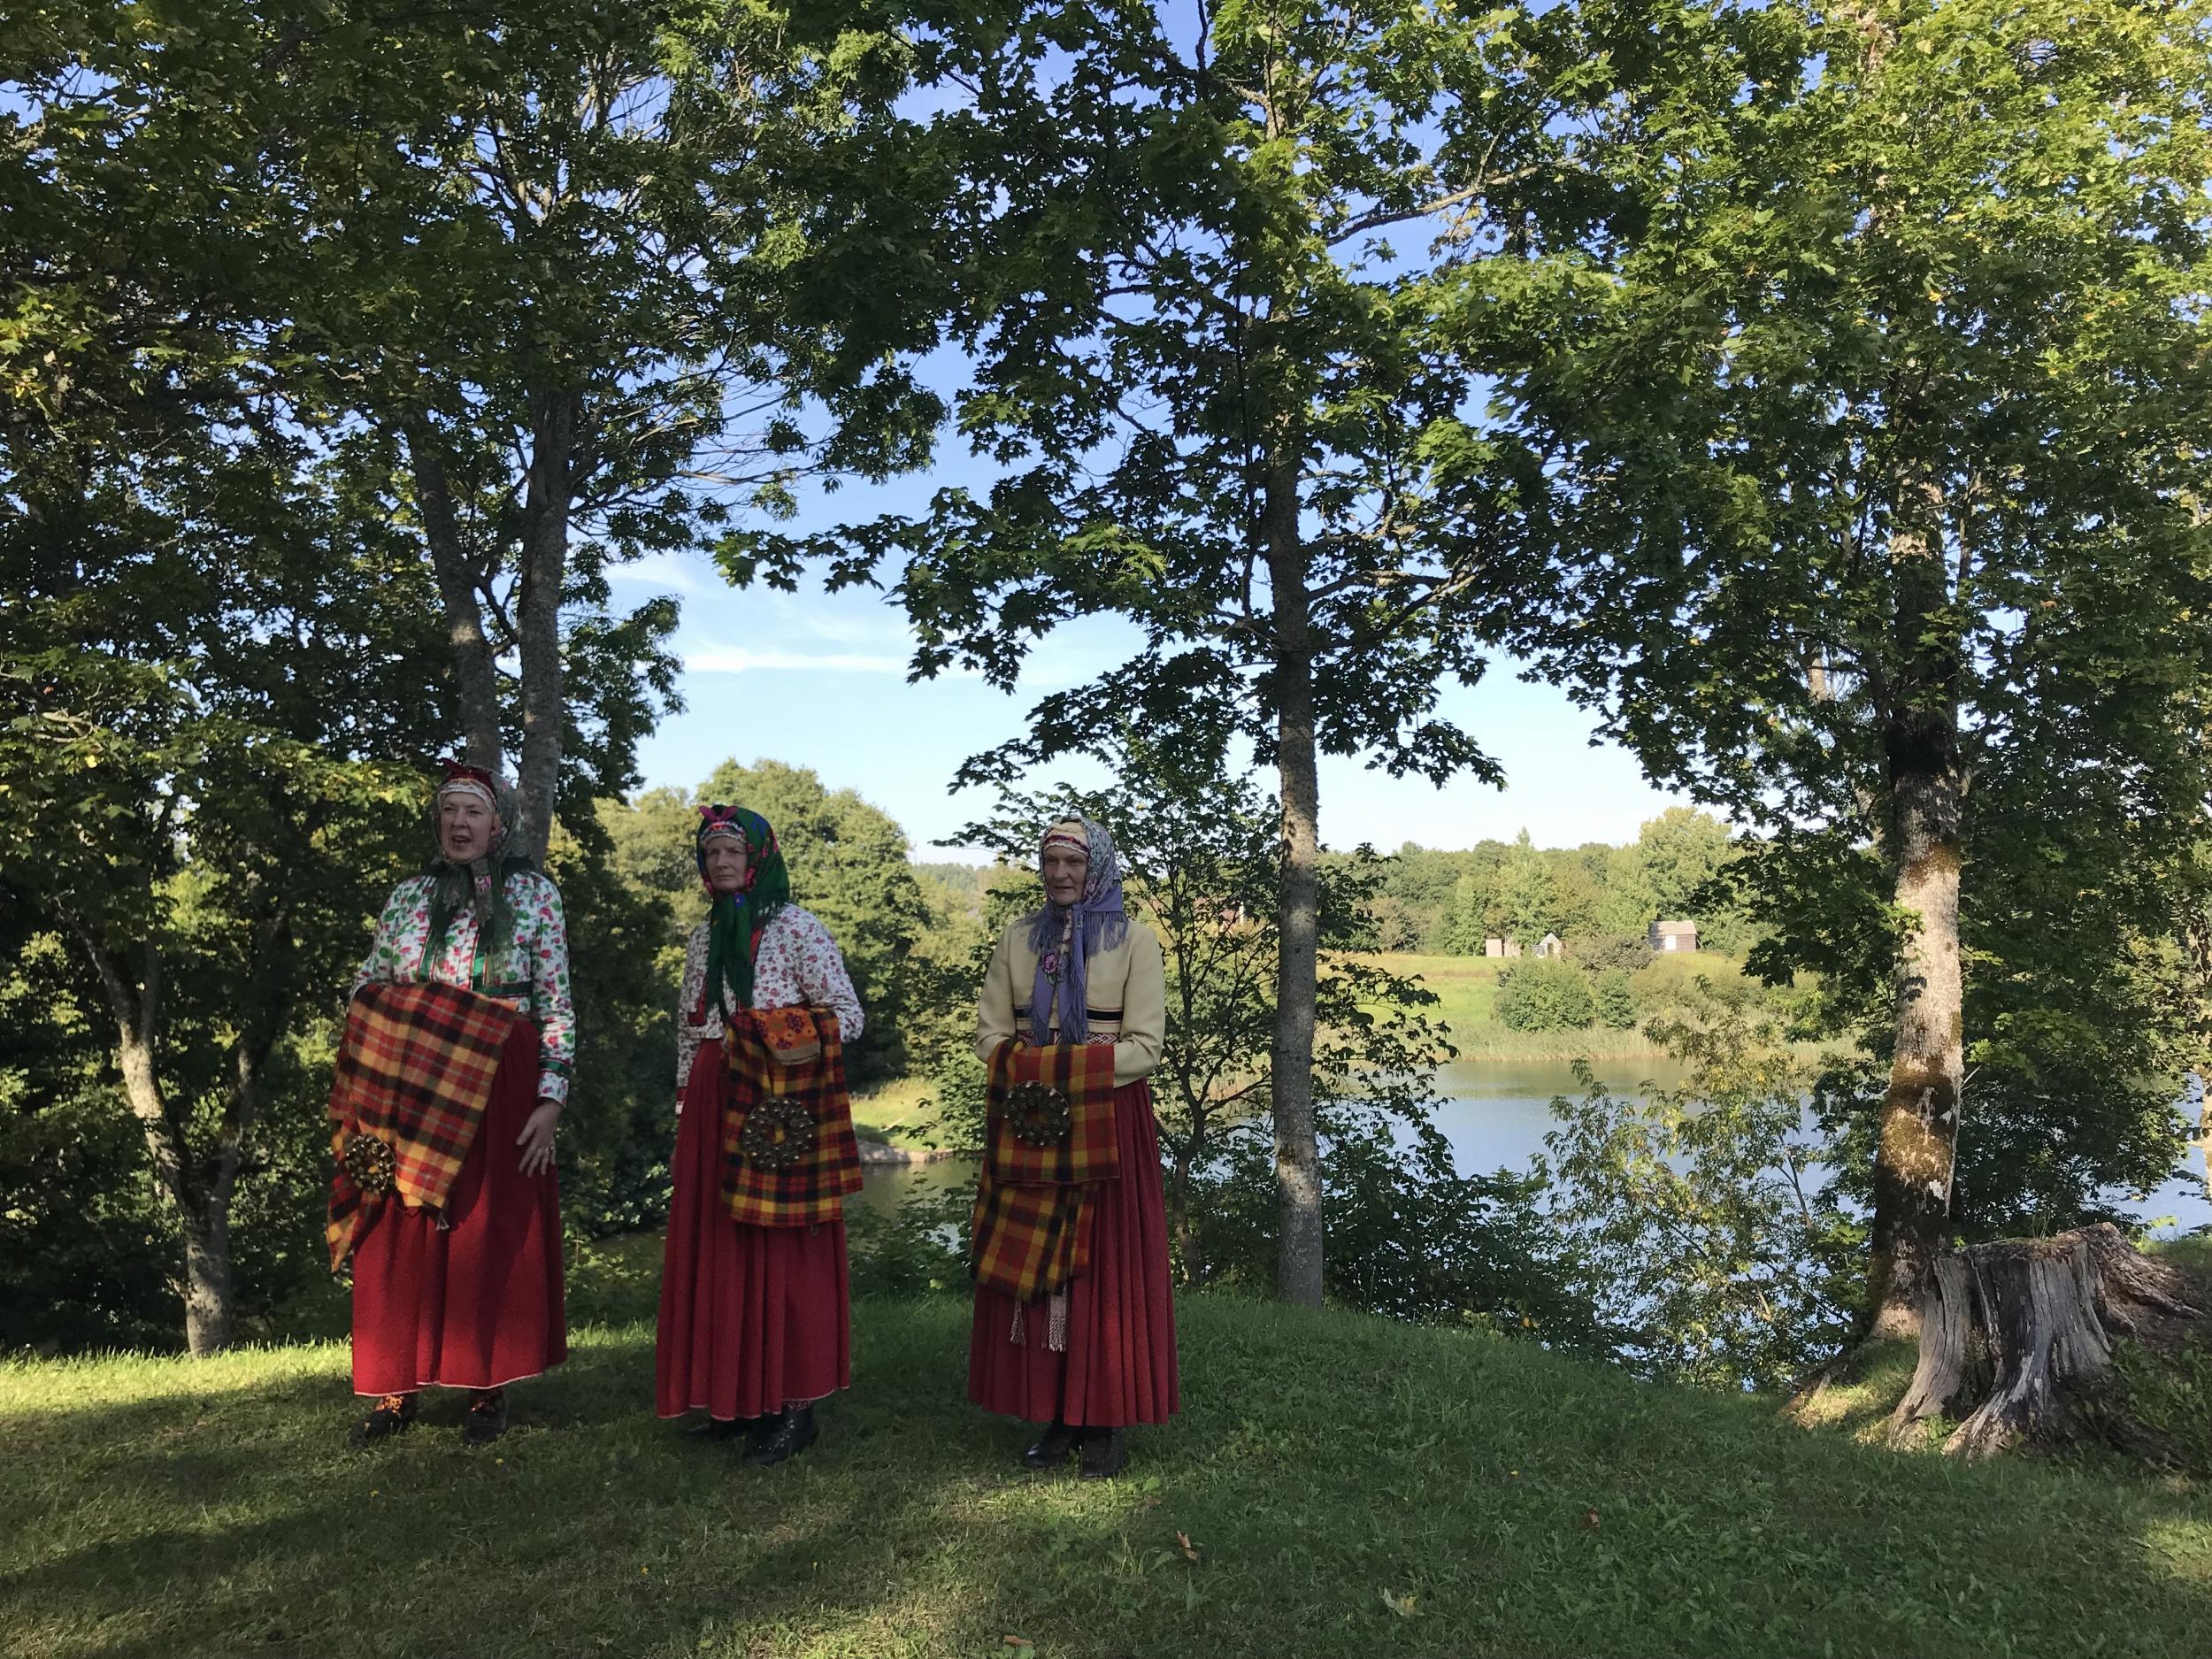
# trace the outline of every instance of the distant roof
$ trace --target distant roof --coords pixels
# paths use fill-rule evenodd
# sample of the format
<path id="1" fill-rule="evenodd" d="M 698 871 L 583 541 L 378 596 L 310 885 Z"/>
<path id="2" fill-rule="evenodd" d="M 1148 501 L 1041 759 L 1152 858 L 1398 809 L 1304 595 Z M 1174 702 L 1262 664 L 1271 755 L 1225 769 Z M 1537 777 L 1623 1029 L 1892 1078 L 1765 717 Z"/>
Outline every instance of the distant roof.
<path id="1" fill-rule="evenodd" d="M 1654 923 L 1655 929 L 1662 934 L 1694 934 L 1696 931 L 1696 925 L 1693 920 L 1658 920 Z"/>

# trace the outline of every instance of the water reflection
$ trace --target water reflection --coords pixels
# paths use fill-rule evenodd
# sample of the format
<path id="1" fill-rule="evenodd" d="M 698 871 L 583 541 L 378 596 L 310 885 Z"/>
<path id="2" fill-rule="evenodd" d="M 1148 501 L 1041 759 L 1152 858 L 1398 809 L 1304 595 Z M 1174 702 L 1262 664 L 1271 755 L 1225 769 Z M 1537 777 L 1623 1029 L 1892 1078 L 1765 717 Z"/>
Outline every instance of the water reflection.
<path id="1" fill-rule="evenodd" d="M 1486 1172 L 1501 1167 L 1522 1169 L 1543 1148 L 1543 1138 L 1555 1125 L 1549 1105 L 1555 1095 L 1578 1096 L 1582 1091 L 1568 1062 L 1461 1061 L 1440 1069 L 1440 1082 L 1447 1094 L 1437 1108 L 1436 1121 L 1452 1144 L 1461 1173 Z M 2212 1225 L 2212 1209 L 2200 1178 L 2171 1181 L 2139 1202 L 2122 1206 L 2130 1213 L 2147 1220 L 2171 1217 L 2172 1222 L 2156 1230 L 2164 1235 Z M 1610 1060 L 1594 1063 L 1595 1074 L 1617 1094 L 1640 1099 L 1647 1084 L 1665 1088 L 1679 1084 L 1686 1072 L 1679 1064 L 1663 1058 L 1641 1061 Z"/>
<path id="2" fill-rule="evenodd" d="M 1581 1092 L 1570 1062 L 1528 1060 L 1456 1061 L 1440 1069 L 1437 1124 L 1451 1142 L 1462 1174 L 1523 1168 L 1543 1149 L 1543 1138 L 1555 1125 L 1549 1105 L 1555 1095 L 1575 1096 Z M 971 1187 L 976 1176 L 973 1160 L 952 1159 L 927 1164 L 866 1167 L 860 1201 L 887 1213 L 909 1194 Z M 2126 1209 L 2144 1219 L 2172 1217 L 2162 1234 L 2212 1225 L 2212 1209 L 2200 1179 L 2173 1181 Z M 1647 1085 L 1671 1087 L 1683 1080 L 1684 1067 L 1662 1056 L 1638 1061 L 1609 1060 L 1595 1064 L 1596 1075 L 1617 1094 L 1640 1098 Z"/>

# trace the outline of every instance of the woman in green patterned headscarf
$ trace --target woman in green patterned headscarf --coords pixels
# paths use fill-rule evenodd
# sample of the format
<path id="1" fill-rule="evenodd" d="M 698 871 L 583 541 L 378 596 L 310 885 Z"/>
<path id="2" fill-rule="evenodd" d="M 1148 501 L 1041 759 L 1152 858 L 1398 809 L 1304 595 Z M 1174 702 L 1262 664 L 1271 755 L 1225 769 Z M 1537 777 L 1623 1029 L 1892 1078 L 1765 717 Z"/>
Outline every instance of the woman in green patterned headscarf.
<path id="1" fill-rule="evenodd" d="M 754 1006 L 754 963 L 759 940 L 791 899 L 789 872 L 772 827 L 757 812 L 718 805 L 701 808 L 702 821 L 695 841 L 699 873 L 710 898 L 705 986 L 718 1012 Z M 718 868 L 729 868 L 730 856 L 742 849 L 742 869 L 733 876 L 738 886 L 718 885 L 718 869 L 710 869 L 710 857 Z"/>
<path id="2" fill-rule="evenodd" d="M 774 1464 L 800 1452 L 816 1438 L 813 1402 L 850 1382 L 846 1245 L 841 1218 L 785 1225 L 753 1225 L 733 1215 L 726 1191 L 725 1114 L 735 1111 L 724 1054 L 731 1020 L 793 1008 L 833 1013 L 841 1042 L 850 1043 L 863 1030 L 863 1014 L 837 947 L 820 922 L 792 901 L 790 877 L 772 829 L 757 812 L 718 804 L 703 807 L 694 849 L 710 908 L 690 940 L 679 1011 L 678 1133 L 657 1348 L 657 1410 L 666 1418 L 703 1409 L 708 1417 L 688 1432 L 704 1440 L 746 1435 L 748 1463 Z"/>

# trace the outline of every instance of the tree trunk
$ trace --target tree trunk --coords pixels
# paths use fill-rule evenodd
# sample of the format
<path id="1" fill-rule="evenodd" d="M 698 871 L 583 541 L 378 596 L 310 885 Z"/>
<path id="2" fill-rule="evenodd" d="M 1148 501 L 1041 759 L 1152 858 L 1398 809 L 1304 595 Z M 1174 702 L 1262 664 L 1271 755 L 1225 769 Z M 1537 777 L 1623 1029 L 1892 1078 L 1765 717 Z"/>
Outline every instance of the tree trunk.
<path id="1" fill-rule="evenodd" d="M 416 487 L 416 495 L 446 618 L 468 764 L 495 771 L 501 766 L 503 749 L 499 691 L 493 649 L 485 630 L 477 587 L 480 574 L 462 537 L 449 479 L 436 435 L 424 422 L 409 425 L 405 436 Z"/>
<path id="2" fill-rule="evenodd" d="M 2208 1079 L 2202 1070 L 2196 1072 L 2200 1092 L 2198 1132 L 2195 1142 L 2204 1170 L 2204 1184 L 2208 1199 L 2212 1201 L 2212 1079 Z"/>
<path id="3" fill-rule="evenodd" d="M 1197 1282 L 1202 1266 L 1198 1244 L 1189 1219 L 1188 1192 L 1193 1164 L 1197 1155 L 1194 1146 L 1186 1145 L 1175 1149 L 1170 1201 L 1170 1225 L 1182 1264 L 1182 1281 L 1186 1286 Z"/>
<path id="4" fill-rule="evenodd" d="M 144 947 L 142 972 L 134 986 L 117 956 L 102 943 L 89 925 L 78 925 L 109 999 L 118 1030 L 117 1060 L 127 1104 L 142 1129 L 157 1182 L 176 1207 L 184 1239 L 182 1285 L 188 1350 L 196 1356 L 210 1356 L 230 1344 L 235 1323 L 227 1212 L 237 1163 L 237 1147 L 229 1143 L 218 1156 L 213 1190 L 204 1189 L 195 1173 L 182 1127 L 172 1117 L 158 1074 L 157 1050 L 162 964 L 153 946 Z"/>
<path id="5" fill-rule="evenodd" d="M 2185 1023 L 2190 1050 L 2196 1061 L 2190 1070 L 2199 1090 L 2199 1117 L 2194 1144 L 2204 1168 L 2204 1183 L 2208 1197 L 2212 1199 L 2212 914 L 2208 914 L 2205 902 L 2193 896 L 2184 904 L 2179 931 L 2183 948 L 2185 984 Z"/>
<path id="6" fill-rule="evenodd" d="M 1317 973 L 1318 791 L 1307 550 L 1299 530 L 1295 461 L 1286 445 L 1271 462 L 1262 524 L 1270 577 L 1275 652 L 1272 675 L 1281 812 L 1278 984 L 1271 1074 L 1279 1220 L 1279 1290 L 1285 1300 L 1317 1307 L 1323 1301 L 1324 1248 L 1321 1182 L 1312 1085 Z"/>
<path id="7" fill-rule="evenodd" d="M 2072 1396 L 2108 1366 L 2116 1337 L 2165 1340 L 2179 1330 L 2200 1329 L 2210 1317 L 2183 1276 L 2170 1266 L 2138 1253 L 2111 1225 L 2101 1223 L 2044 1240 L 1993 1241 L 1937 1256 L 1927 1280 L 1918 1370 L 1891 1418 L 1892 1443 L 1904 1440 L 1918 1423 L 1970 1400 L 1978 1403 L 1945 1442 L 1945 1452 L 1975 1457 L 1991 1455 L 2026 1439 L 2047 1441 L 2069 1438 L 2078 1428 Z"/>
<path id="8" fill-rule="evenodd" d="M 1884 731 L 1895 905 L 1916 919 L 1899 953 L 1894 984 L 1895 1044 L 1876 1156 L 1869 1329 L 1875 1339 L 1917 1335 L 1926 1274 L 1947 1230 L 1963 1069 L 1963 982 L 1958 926 L 1963 787 L 1959 744 L 1957 687 L 1962 666 L 1932 488 L 1916 486 L 1907 496 L 1919 520 L 1892 538 L 1892 565 L 1896 589 L 1895 666 Z"/>
<path id="9" fill-rule="evenodd" d="M 527 480 L 518 624 L 522 701 L 522 748 L 518 780 L 526 843 L 533 858 L 542 865 L 547 853 L 556 804 L 566 718 L 558 626 L 571 508 L 571 468 L 579 399 L 568 392 L 542 395 L 534 425 L 532 460 Z"/>
<path id="10" fill-rule="evenodd" d="M 226 1205 L 205 1204 L 198 1212 L 180 1209 L 184 1245 L 184 1295 L 188 1346 L 193 1356 L 206 1356 L 229 1347 L 234 1333 L 232 1259 Z"/>

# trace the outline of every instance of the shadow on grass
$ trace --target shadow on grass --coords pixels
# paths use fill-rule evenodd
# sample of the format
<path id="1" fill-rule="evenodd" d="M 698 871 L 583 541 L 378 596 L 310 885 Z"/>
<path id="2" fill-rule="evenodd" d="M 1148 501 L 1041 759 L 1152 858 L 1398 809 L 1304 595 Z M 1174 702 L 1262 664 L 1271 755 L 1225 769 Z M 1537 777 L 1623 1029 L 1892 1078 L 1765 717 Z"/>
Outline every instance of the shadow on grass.
<path id="1" fill-rule="evenodd" d="M 1011 1463 L 1024 1433 L 964 1406 L 957 1356 L 897 1367 L 906 1391 L 895 1399 L 837 1398 L 820 1408 L 824 1440 L 783 1470 L 746 1469 L 733 1444 L 695 1445 L 651 1416 L 651 1333 L 636 1326 L 586 1334 L 562 1368 L 511 1391 L 515 1426 L 496 1447 L 470 1452 L 458 1444 L 459 1394 L 431 1392 L 416 1428 L 387 1446 L 357 1451 L 343 1440 L 357 1407 L 328 1374 L 284 1377 L 252 1392 L 205 1397 L 192 1388 L 15 1418 L 27 1440 L 0 1487 L 0 1649 L 11 1654 L 154 1659 L 196 1655 L 687 1654 L 722 1640 L 748 1652 L 762 1630 L 869 1632 L 890 1651 L 945 1617 L 965 1628 L 995 1618 L 969 1582 L 901 1574 L 899 1555 L 920 1560 L 947 1494 L 982 1500 L 969 1523 L 978 1542 L 1015 1523 L 990 1513 L 993 1496 L 1040 1484 Z M 915 1432 L 917 1395 L 926 1399 L 926 1432 Z"/>
<path id="2" fill-rule="evenodd" d="M 651 1333 L 642 1325 L 584 1333 L 569 1365 L 514 1392 L 517 1428 L 488 1455 L 458 1448 L 457 1402 L 432 1407 L 413 1433 L 370 1453 L 342 1445 L 351 1405 L 333 1371 L 273 1377 L 261 1389 L 72 1405 L 11 1444 L 0 1486 L 0 1650 L 44 1659 L 434 1655 L 1002 1654 L 1018 1634 L 1041 1655 L 1776 1654 L 2198 1653 L 2212 1599 L 2212 1506 L 2193 1494 L 2025 1464 L 1979 1467 L 1894 1455 L 1776 1424 L 1767 1403 L 1647 1386 L 1506 1342 L 1410 1331 L 1379 1320 L 1204 1298 L 1183 1303 L 1186 1415 L 1140 1437 L 1129 1478 L 1104 1487 L 1018 1470 L 1023 1429 L 965 1404 L 962 1304 L 863 1302 L 855 1311 L 856 1389 L 822 1406 L 823 1441 L 783 1470 L 746 1470 L 728 1445 L 694 1447 L 650 1417 Z"/>

